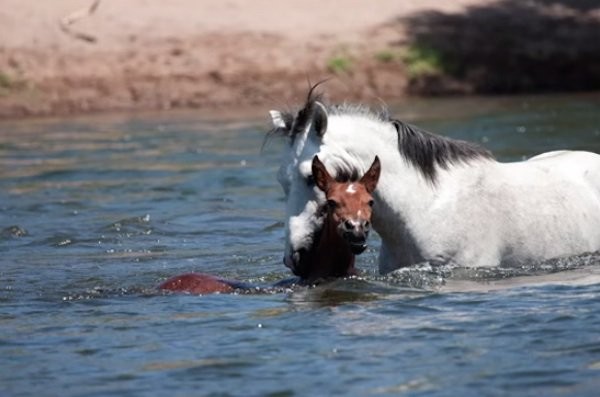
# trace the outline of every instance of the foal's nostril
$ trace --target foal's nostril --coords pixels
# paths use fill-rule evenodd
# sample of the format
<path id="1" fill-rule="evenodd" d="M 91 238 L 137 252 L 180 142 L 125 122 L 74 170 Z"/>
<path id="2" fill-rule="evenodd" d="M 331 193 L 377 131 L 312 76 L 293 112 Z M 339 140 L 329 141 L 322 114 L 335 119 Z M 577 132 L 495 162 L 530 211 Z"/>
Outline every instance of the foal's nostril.
<path id="1" fill-rule="evenodd" d="M 369 229 L 370 227 L 370 223 L 369 221 L 365 221 L 364 223 L 364 227 L 365 229 Z"/>
<path id="2" fill-rule="evenodd" d="M 352 231 L 354 228 L 354 223 L 350 220 L 345 220 L 344 223 L 344 228 L 348 231 Z"/>

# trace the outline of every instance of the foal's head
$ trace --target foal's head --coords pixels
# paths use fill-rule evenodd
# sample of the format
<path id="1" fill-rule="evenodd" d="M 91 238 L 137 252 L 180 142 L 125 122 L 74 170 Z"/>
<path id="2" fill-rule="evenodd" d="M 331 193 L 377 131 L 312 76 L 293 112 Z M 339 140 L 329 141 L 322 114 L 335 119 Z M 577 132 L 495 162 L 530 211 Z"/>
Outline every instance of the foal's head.
<path id="1" fill-rule="evenodd" d="M 367 239 L 370 229 L 373 201 L 372 194 L 376 187 L 381 169 L 378 156 L 363 177 L 356 181 L 338 181 L 330 175 L 321 161 L 315 156 L 312 162 L 312 173 L 316 186 L 325 193 L 326 203 L 323 208 L 325 220 L 313 250 L 305 255 L 299 266 L 294 266 L 294 272 L 299 276 L 308 280 L 314 280 L 319 278 L 342 277 L 355 274 L 354 261 L 355 255 L 361 254 L 367 248 Z"/>

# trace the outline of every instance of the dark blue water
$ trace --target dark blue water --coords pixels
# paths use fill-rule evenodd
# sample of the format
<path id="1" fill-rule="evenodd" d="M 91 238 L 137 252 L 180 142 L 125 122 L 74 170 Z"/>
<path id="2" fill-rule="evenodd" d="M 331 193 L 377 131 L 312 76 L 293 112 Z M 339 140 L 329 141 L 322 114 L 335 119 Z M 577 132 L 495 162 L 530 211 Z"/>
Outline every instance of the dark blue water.
<path id="1" fill-rule="evenodd" d="M 290 275 L 280 263 L 283 249 L 283 199 L 275 178 L 280 146 L 276 143 L 259 153 L 267 123 L 266 114 L 240 119 L 174 113 L 169 114 L 101 116 L 0 123 L 0 396 L 159 396 L 293 396 L 318 395 L 503 396 L 596 396 L 600 387 L 600 256 L 586 255 L 554 263 L 496 272 L 438 269 L 425 265 L 388 277 L 376 276 L 376 236 L 369 251 L 358 259 L 366 277 L 278 294 L 211 295 L 205 297 L 161 294 L 154 287 L 168 277 L 187 271 L 204 272 L 265 285 Z M 413 101 L 396 107 L 395 115 L 435 131 L 459 138 L 482 142 L 502 160 L 520 159 L 542 151 L 564 148 L 600 151 L 600 95 Z"/>

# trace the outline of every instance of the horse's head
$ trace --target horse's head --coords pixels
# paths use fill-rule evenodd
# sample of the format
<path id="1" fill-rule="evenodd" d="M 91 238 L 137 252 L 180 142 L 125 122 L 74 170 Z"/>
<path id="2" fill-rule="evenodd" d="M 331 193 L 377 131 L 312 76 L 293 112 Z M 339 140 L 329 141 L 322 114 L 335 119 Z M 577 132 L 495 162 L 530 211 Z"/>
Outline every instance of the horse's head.
<path id="1" fill-rule="evenodd" d="M 278 174 L 278 178 L 286 196 L 286 225 L 285 229 L 286 243 L 284 262 L 295 274 L 302 276 L 303 270 L 313 260 L 317 245 L 327 214 L 326 207 L 327 199 L 324 191 L 320 189 L 313 174 L 313 159 L 317 154 L 323 163 L 323 168 L 327 167 L 334 180 L 342 175 L 355 176 L 365 169 L 365 164 L 355 164 L 353 158 L 339 149 L 339 145 L 328 144 L 326 131 L 330 122 L 326 107 L 313 97 L 311 92 L 304 107 L 294 114 L 271 111 L 275 134 L 287 136 L 290 144 L 286 147 Z"/>

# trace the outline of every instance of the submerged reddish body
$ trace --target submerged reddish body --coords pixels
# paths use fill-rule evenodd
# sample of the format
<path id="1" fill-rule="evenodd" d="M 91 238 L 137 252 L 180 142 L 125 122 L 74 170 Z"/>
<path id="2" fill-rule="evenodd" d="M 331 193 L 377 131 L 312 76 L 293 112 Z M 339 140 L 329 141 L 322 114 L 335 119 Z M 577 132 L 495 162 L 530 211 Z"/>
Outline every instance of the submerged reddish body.
<path id="1" fill-rule="evenodd" d="M 159 285 L 159 289 L 200 295 L 218 293 L 229 293 L 233 292 L 235 288 L 226 281 L 224 280 L 210 275 L 197 273 L 187 273 L 170 278 Z"/>

